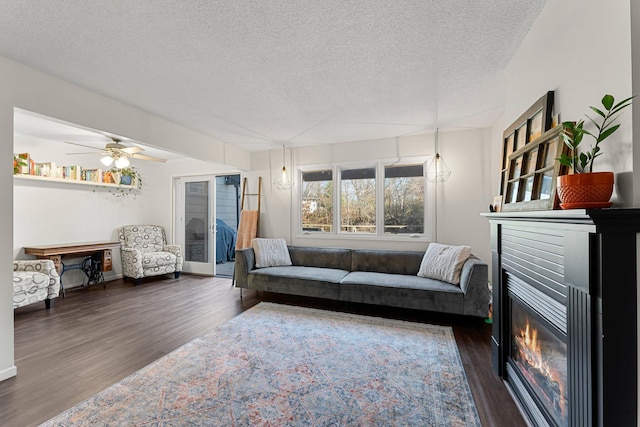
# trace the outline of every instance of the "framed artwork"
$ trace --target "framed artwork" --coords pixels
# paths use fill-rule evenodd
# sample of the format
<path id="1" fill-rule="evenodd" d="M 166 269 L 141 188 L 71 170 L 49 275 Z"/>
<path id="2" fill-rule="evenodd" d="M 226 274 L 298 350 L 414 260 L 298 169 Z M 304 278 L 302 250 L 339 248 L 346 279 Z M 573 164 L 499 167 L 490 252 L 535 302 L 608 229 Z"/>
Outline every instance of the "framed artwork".
<path id="1" fill-rule="evenodd" d="M 567 168 L 559 163 L 556 159 L 563 153 L 568 153 L 568 148 L 564 143 L 561 135 L 563 131 L 563 126 L 557 126 L 510 154 L 507 159 L 507 176 L 501 209 L 503 212 L 534 210 L 546 210 L 557 209 L 558 201 L 556 197 L 556 185 L 557 177 L 568 172 Z"/>
<path id="2" fill-rule="evenodd" d="M 549 91 L 539 99 L 523 114 L 510 126 L 505 130 L 503 134 L 501 167 L 499 193 L 502 197 L 505 194 L 507 183 L 512 177 L 507 176 L 508 162 L 508 157 L 513 153 L 534 141 L 547 131 L 552 128 L 552 115 L 554 95 L 554 91 Z"/>

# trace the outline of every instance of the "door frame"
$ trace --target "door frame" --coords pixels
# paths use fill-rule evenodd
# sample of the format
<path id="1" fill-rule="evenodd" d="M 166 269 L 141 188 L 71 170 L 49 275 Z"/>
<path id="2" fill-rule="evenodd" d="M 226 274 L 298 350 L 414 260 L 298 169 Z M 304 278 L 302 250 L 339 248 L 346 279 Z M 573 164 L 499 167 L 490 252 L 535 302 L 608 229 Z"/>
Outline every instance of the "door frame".
<path id="1" fill-rule="evenodd" d="M 183 271 L 186 273 L 213 276 L 216 274 L 216 264 L 215 260 L 216 248 L 215 227 L 216 207 L 215 196 L 216 174 L 199 174 L 201 175 L 179 176 L 172 177 L 173 192 L 174 196 L 173 210 L 174 224 L 174 240 L 183 248 Z M 185 196 L 184 191 L 185 184 L 191 182 L 200 182 L 203 181 L 209 181 L 208 196 L 208 226 L 205 232 L 209 237 L 209 243 L 208 248 L 209 258 L 208 262 L 199 263 L 186 260 L 186 239 L 184 233 L 185 226 L 184 221 Z"/>

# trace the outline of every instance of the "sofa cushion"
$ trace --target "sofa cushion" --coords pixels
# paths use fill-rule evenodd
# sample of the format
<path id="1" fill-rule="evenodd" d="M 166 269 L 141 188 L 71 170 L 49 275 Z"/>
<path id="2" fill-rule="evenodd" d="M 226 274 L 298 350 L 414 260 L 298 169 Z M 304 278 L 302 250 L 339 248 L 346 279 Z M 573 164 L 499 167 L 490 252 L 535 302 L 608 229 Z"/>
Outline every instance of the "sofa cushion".
<path id="1" fill-rule="evenodd" d="M 364 284 L 372 286 L 380 286 L 390 288 L 403 288 L 424 290 L 446 292 L 457 294 L 464 294 L 460 287 L 437 280 L 419 277 L 414 275 L 402 275 L 372 272 L 356 271 L 358 272 L 352 272 L 345 276 L 341 281 L 341 285 L 353 285 Z"/>
<path id="2" fill-rule="evenodd" d="M 351 271 L 363 271 L 383 273 L 411 275 L 415 276 L 419 272 L 420 264 L 425 252 L 411 251 L 377 250 L 370 249 L 353 249 Z"/>
<path id="3" fill-rule="evenodd" d="M 462 266 L 469 257 L 472 249 L 468 246 L 453 246 L 434 243 L 430 243 L 424 255 L 417 275 L 421 277 L 430 278 L 447 282 L 452 284 L 459 285 Z"/>
<path id="4" fill-rule="evenodd" d="M 278 266 L 252 270 L 248 275 L 247 279 L 249 288 L 264 291 L 338 300 L 340 292 L 340 280 L 349 273 L 344 270 L 312 267 L 290 266 Z"/>
<path id="5" fill-rule="evenodd" d="M 350 272 L 342 281 L 340 285 L 340 300 L 361 303 L 381 305 L 450 313 L 464 313 L 464 292 L 457 286 L 432 279 L 423 278 L 413 275 L 400 275 L 370 272 Z"/>
<path id="6" fill-rule="evenodd" d="M 175 266 L 176 262 L 176 256 L 169 252 L 148 252 L 143 254 L 142 259 L 143 268 L 156 267 L 160 266 L 173 265 Z"/>
<path id="7" fill-rule="evenodd" d="M 352 250 L 347 248 L 324 248 L 293 246 L 289 246 L 289 251 L 293 266 L 302 266 L 326 268 L 330 268 L 349 271 L 352 263 Z"/>
<path id="8" fill-rule="evenodd" d="M 262 275 L 268 275 L 285 278 L 302 279 L 320 281 L 334 283 L 338 284 L 349 272 L 344 270 L 325 268 L 312 267 L 294 266 L 278 266 L 265 268 L 252 271 L 251 274 Z"/>
<path id="9" fill-rule="evenodd" d="M 271 239 L 259 238 L 254 238 L 252 241 L 252 246 L 255 252 L 256 268 L 261 268 L 277 266 L 290 266 L 292 264 L 285 239 L 279 238 Z"/>

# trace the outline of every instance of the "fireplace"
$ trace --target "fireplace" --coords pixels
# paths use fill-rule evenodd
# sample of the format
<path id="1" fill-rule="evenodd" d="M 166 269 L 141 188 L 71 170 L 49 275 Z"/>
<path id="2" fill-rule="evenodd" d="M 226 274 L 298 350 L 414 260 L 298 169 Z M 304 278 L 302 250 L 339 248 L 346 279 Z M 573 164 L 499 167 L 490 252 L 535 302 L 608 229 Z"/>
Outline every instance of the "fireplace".
<path id="1" fill-rule="evenodd" d="M 512 300 L 510 333 L 511 337 L 510 355 L 507 362 L 513 374 L 518 376 L 521 383 L 527 389 L 516 391 L 520 393 L 526 392 L 530 398 L 536 402 L 537 409 L 554 425 L 563 426 L 568 426 L 567 349 L 566 336 L 551 326 L 547 321 L 532 313 L 516 300 Z"/>
<path id="2" fill-rule="evenodd" d="M 493 305 L 492 364 L 495 371 L 505 382 L 530 424 L 537 427 L 556 426 L 578 427 L 635 426 L 638 421 L 637 340 L 637 295 L 640 231 L 640 209 L 590 209 L 584 210 L 501 213 L 486 214 L 491 223 Z"/>

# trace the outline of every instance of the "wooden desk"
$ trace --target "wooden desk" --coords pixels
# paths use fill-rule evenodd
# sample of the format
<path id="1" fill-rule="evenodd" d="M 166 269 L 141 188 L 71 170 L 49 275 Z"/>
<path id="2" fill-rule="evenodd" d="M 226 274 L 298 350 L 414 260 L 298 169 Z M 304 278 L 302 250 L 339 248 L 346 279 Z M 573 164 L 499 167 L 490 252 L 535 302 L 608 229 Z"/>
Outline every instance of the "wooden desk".
<path id="1" fill-rule="evenodd" d="M 49 259 L 53 261 L 56 269 L 61 278 L 61 286 L 62 284 L 62 276 L 65 271 L 73 269 L 81 269 L 81 264 L 66 265 L 62 262 L 62 258 L 69 255 L 74 255 L 78 257 L 85 256 L 93 256 L 100 253 L 100 272 L 112 271 L 112 249 L 120 246 L 120 242 L 117 241 L 97 242 L 71 243 L 67 244 L 35 246 L 29 247 L 24 247 L 25 254 L 30 255 L 34 255 L 39 259 Z"/>

